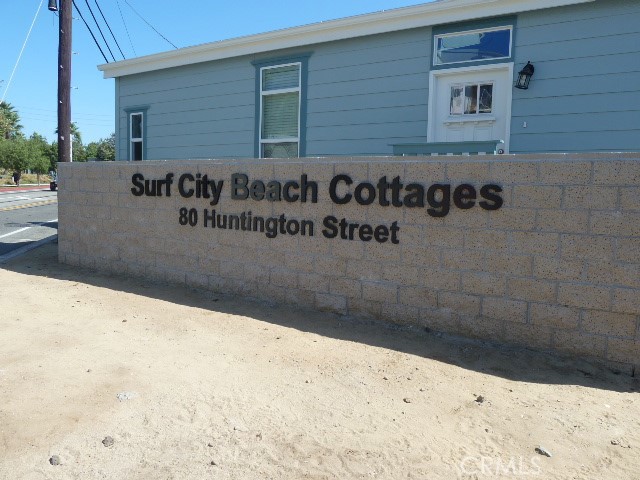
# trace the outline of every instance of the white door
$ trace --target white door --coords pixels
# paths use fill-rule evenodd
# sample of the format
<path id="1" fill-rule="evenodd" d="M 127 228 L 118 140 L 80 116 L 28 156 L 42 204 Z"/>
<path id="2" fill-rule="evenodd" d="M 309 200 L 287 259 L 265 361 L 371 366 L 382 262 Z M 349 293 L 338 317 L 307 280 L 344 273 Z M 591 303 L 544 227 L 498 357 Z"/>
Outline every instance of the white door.
<path id="1" fill-rule="evenodd" d="M 503 140 L 505 143 L 503 147 L 504 153 L 508 152 L 510 119 L 512 64 L 501 64 L 481 67 L 432 71 L 431 77 L 429 129 L 428 140 L 434 142 L 451 142 L 493 140 Z"/>

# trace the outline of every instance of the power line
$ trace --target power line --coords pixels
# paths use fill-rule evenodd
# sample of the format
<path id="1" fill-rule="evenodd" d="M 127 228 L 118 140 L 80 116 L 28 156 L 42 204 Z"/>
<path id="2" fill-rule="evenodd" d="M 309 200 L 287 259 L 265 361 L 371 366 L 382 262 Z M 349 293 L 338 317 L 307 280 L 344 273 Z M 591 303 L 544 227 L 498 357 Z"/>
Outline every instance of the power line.
<path id="1" fill-rule="evenodd" d="M 30 37 L 30 35 L 44 0 L 41 0 L 34 17 L 22 47 L 19 53 L 17 60 L 5 89 L 2 97 L 1 102 L 4 102 L 4 100 L 9 88 L 16 70 L 20 61 L 22 55 L 26 45 Z"/>
<path id="2" fill-rule="evenodd" d="M 18 105 L 13 105 L 17 110 L 21 112 L 27 110 L 25 111 L 46 112 L 42 114 L 51 114 L 56 115 L 57 111 L 53 109 L 48 109 L 32 107 L 26 107 Z M 75 113 L 74 111 L 74 115 L 78 115 L 92 117 L 103 117 L 112 118 L 113 115 L 106 114 L 86 113 Z M 26 113 L 29 114 L 29 112 Z"/>
<path id="3" fill-rule="evenodd" d="M 104 42 L 114 61 L 115 63 L 115 57 L 112 52 L 108 43 L 97 21 L 88 1 L 89 0 L 85 0 L 85 2 L 94 21 Z"/>
<path id="4" fill-rule="evenodd" d="M 113 38 L 124 60 L 126 58 L 115 36 L 98 3 L 98 0 L 94 0 L 97 7 L 103 19 Z"/>
<path id="5" fill-rule="evenodd" d="M 24 112 L 20 111 L 20 118 L 25 118 L 47 120 L 52 120 L 58 117 L 52 114 L 29 112 Z M 74 117 L 84 121 L 88 121 L 100 123 L 111 123 L 111 119 L 105 118 L 97 118 L 87 117 L 73 113 Z"/>
<path id="6" fill-rule="evenodd" d="M 109 62 L 98 42 L 96 38 L 88 24 L 84 18 L 81 12 L 75 3 L 75 0 L 72 0 L 73 5 L 83 21 L 85 25 L 92 37 L 94 41 L 94 42 L 100 51 L 106 63 L 110 63 Z"/>
<path id="7" fill-rule="evenodd" d="M 125 28 L 125 30 L 129 39 L 130 44 L 135 55 L 137 56 L 137 54 L 134 47 L 129 33 L 128 28 L 123 15 L 122 12 L 120 5 L 119 0 L 115 0 L 118 7 L 119 12 Z"/>
<path id="8" fill-rule="evenodd" d="M 161 34 L 158 30 L 154 27 L 140 14 L 139 14 L 129 2 L 128 0 L 124 0 L 127 5 L 150 27 L 160 36 L 166 41 L 170 44 L 176 49 L 178 49 L 178 47 Z"/>

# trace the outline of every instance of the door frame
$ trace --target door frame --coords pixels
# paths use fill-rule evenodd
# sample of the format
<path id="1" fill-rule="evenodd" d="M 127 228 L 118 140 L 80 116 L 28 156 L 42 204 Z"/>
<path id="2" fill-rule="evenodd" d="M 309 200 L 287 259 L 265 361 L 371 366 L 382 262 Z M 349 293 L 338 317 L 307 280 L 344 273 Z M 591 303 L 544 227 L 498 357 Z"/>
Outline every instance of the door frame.
<path id="1" fill-rule="evenodd" d="M 499 140 L 504 140 L 504 147 L 505 153 L 509 153 L 511 123 L 512 105 L 512 89 L 514 66 L 514 62 L 499 63 L 484 65 L 431 70 L 429 76 L 428 118 L 427 127 L 427 142 L 434 142 L 435 140 L 437 126 L 435 121 L 436 107 L 436 90 L 437 80 L 441 77 L 452 75 L 476 72 L 484 72 L 494 70 L 508 72 L 508 77 L 505 116 L 505 138 Z"/>

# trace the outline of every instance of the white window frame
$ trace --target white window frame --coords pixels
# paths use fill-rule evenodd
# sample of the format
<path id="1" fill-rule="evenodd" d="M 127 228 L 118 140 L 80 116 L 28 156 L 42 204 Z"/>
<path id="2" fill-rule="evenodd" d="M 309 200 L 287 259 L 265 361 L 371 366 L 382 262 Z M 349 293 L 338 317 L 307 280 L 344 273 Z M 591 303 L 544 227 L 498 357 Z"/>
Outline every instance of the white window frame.
<path id="1" fill-rule="evenodd" d="M 479 72 L 495 70 L 499 72 L 506 72 L 507 78 L 513 79 L 514 75 L 514 65 L 512 61 L 507 63 L 502 63 L 459 67 L 448 69 L 432 69 L 429 74 L 428 122 L 427 125 L 427 142 L 434 142 L 436 135 L 436 110 L 437 80 L 442 77 L 452 74 L 471 72 Z M 504 146 L 505 152 L 509 152 L 511 130 L 512 108 L 512 96 L 513 88 L 506 88 L 506 128 L 504 142 Z M 466 115 L 465 121 L 474 121 L 474 117 L 470 115 Z M 488 116 L 480 118 L 489 118 L 491 114 L 485 114 Z"/>
<path id="2" fill-rule="evenodd" d="M 491 115 L 493 112 L 493 101 L 492 103 L 492 107 L 490 112 L 479 112 L 480 100 L 480 96 L 481 86 L 486 85 L 492 85 L 492 92 L 496 82 L 490 81 L 482 82 L 462 83 L 450 86 L 452 88 L 457 87 L 461 87 L 464 93 L 465 87 L 472 86 L 470 87 L 477 86 L 476 106 L 477 112 L 473 113 L 464 113 L 464 107 L 462 113 L 458 114 L 454 114 L 450 112 L 450 116 L 454 118 L 467 118 L 473 115 L 476 116 L 482 116 Z"/>
<path id="3" fill-rule="evenodd" d="M 297 156 L 300 156 L 300 131 L 302 91 L 302 62 L 292 62 L 288 63 L 266 66 L 260 68 L 260 111 L 259 134 L 259 157 L 264 159 L 264 145 L 278 143 L 297 143 Z M 263 107 L 263 100 L 265 96 L 289 93 L 294 93 L 298 92 L 298 100 L 297 137 L 286 137 L 274 139 L 266 139 L 262 138 L 263 132 L 263 120 L 264 116 Z M 264 91 L 263 87 L 264 71 L 289 66 L 298 66 L 298 86 L 294 87 L 281 89 Z"/>
<path id="4" fill-rule="evenodd" d="M 513 25 L 504 25 L 496 27 L 486 28 L 471 30 L 459 31 L 442 34 L 434 35 L 433 46 L 433 66 L 443 66 L 475 63 L 488 61 L 509 59 L 512 57 L 513 41 Z M 474 60 L 467 60 L 456 62 L 450 62 L 442 63 L 438 61 L 438 40 L 442 38 L 460 36 L 479 33 L 483 33 L 495 31 L 500 31 L 503 30 L 509 30 L 509 52 L 508 56 Z"/>
<path id="5" fill-rule="evenodd" d="M 139 160 L 144 160 L 144 128 L 145 116 L 143 111 L 129 112 L 129 159 L 133 161 L 134 159 L 134 143 L 141 143 L 141 159 Z M 139 114 L 141 118 L 140 123 L 140 137 L 133 137 L 133 116 L 135 116 Z"/>

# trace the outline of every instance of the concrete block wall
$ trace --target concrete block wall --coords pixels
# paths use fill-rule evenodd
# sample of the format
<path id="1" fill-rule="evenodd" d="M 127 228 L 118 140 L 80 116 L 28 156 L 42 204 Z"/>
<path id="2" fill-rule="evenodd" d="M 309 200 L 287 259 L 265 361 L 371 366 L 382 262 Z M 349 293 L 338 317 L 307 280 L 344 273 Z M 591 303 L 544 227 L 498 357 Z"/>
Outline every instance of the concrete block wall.
<path id="1" fill-rule="evenodd" d="M 290 160 L 117 162 L 60 165 L 59 218 L 59 261 L 101 270 L 182 283 L 212 290 L 307 306 L 338 313 L 377 318 L 477 338 L 597 359 L 631 372 L 640 365 L 640 153 L 458 157 L 350 158 L 315 158 Z M 451 185 L 451 191 L 463 184 L 474 186 L 478 197 L 469 208 L 458 208 L 452 200 L 449 213 L 439 217 L 428 214 L 429 207 L 381 206 L 379 189 L 373 204 L 337 203 L 330 198 L 331 181 L 338 175 L 349 175 L 354 184 L 337 183 L 336 195 L 341 199 L 364 181 L 375 187 L 381 177 L 422 185 L 426 191 L 433 184 Z M 303 174 L 317 185 L 317 202 L 295 202 L 231 198 L 231 177 L 237 173 L 246 174 L 249 180 L 299 182 Z M 293 235 L 295 223 L 283 223 L 273 239 L 264 232 L 211 228 L 211 220 L 204 217 L 215 213 L 260 217 L 313 222 L 313 235 Z M 361 234 L 356 226 L 353 240 L 323 236 L 327 216 L 372 226 Z M 170 196 L 141 196 L 132 176 L 140 173 L 146 180 L 165 180 L 171 172 Z M 195 196 L 196 174 L 224 182 L 218 204 Z M 480 207 L 482 185 L 500 186 L 501 208 L 492 210 Z M 187 198 L 178 191 L 178 180 L 186 172 L 195 178 L 184 187 L 194 187 L 194 195 Z M 378 225 L 387 226 L 386 242 L 376 242 L 373 232 Z M 391 228 L 395 221 L 397 243 L 392 242 Z M 403 189 L 396 201 L 409 193 Z M 362 188 L 362 199 L 371 191 Z"/>

